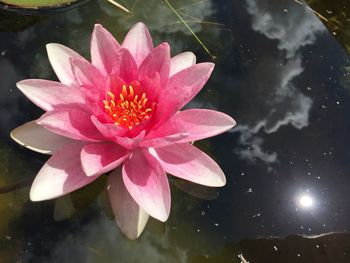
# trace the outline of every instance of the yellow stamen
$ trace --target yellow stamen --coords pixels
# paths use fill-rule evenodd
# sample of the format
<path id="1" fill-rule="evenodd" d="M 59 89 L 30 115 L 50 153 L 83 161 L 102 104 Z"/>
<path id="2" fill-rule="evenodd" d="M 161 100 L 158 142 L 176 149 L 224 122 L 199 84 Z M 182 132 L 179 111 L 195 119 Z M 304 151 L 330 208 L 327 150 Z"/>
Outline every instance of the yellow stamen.
<path id="1" fill-rule="evenodd" d="M 102 101 L 106 113 L 111 119 L 113 123 L 117 126 L 122 126 L 126 128 L 131 129 L 136 126 L 141 124 L 143 120 L 149 119 L 153 111 L 155 104 L 150 105 L 148 98 L 144 92 L 139 96 L 132 85 L 125 86 L 127 85 L 123 85 L 121 91 L 117 97 L 113 92 L 107 92 L 107 99 Z"/>
<path id="2" fill-rule="evenodd" d="M 129 85 L 129 93 L 130 97 L 134 97 L 134 91 L 132 85 Z"/>

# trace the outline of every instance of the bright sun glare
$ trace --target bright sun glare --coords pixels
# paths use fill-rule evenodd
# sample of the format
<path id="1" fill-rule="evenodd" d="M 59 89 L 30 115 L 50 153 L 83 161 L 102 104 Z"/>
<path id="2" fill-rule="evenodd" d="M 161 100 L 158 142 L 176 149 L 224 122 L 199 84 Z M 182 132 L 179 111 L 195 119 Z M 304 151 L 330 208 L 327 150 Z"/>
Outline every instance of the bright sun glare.
<path id="1" fill-rule="evenodd" d="M 311 208 L 313 206 L 314 202 L 313 198 L 309 195 L 305 194 L 303 195 L 301 195 L 298 201 L 299 201 L 299 205 L 304 208 Z"/>

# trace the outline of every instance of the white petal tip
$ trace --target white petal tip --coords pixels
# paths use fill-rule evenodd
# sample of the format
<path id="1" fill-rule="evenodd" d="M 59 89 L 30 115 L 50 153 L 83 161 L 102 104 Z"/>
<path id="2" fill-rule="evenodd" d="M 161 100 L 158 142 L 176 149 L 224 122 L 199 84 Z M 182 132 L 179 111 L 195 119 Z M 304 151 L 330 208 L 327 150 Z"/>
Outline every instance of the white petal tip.
<path id="1" fill-rule="evenodd" d="M 39 195 L 41 194 L 36 191 L 38 190 L 35 190 L 31 189 L 30 192 L 30 200 L 33 202 L 37 202 L 45 200 L 46 199 L 42 197 L 44 196 Z"/>
<path id="2" fill-rule="evenodd" d="M 142 22 L 138 22 L 133 26 L 132 27 L 132 28 L 139 27 L 143 27 L 147 28 L 145 24 Z"/>
<path id="3" fill-rule="evenodd" d="M 222 180 L 224 181 L 218 181 L 216 185 L 213 186 L 215 187 L 222 187 L 226 185 L 226 180 Z"/>
<path id="4" fill-rule="evenodd" d="M 218 178 L 212 178 L 212 180 L 201 183 L 199 181 L 198 184 L 208 187 L 222 187 L 226 185 L 226 179 L 222 174 L 222 177 Z"/>
<path id="5" fill-rule="evenodd" d="M 164 210 L 164 213 L 156 215 L 157 216 L 151 215 L 151 216 L 158 220 L 162 222 L 166 222 L 167 221 L 169 217 L 169 213 L 166 213 Z"/>
<path id="6" fill-rule="evenodd" d="M 49 193 L 45 188 L 40 187 L 39 188 L 37 184 L 36 186 L 35 179 L 31 187 L 29 197 L 32 202 L 36 202 L 48 200 L 53 199 L 57 197 L 62 196 L 60 195 L 54 196 Z"/>
<path id="7" fill-rule="evenodd" d="M 224 113 L 221 113 L 222 117 L 223 125 L 228 127 L 225 129 L 228 130 L 229 130 L 236 126 L 237 123 L 236 122 L 232 117 Z"/>
<path id="8" fill-rule="evenodd" d="M 22 80 L 18 82 L 17 81 L 16 85 L 18 89 L 22 90 L 24 85 L 24 81 L 26 80 Z"/>
<path id="9" fill-rule="evenodd" d="M 46 44 L 46 47 L 47 51 L 48 51 L 56 46 L 58 44 L 53 43 L 50 43 Z"/>
<path id="10" fill-rule="evenodd" d="M 49 56 L 53 54 L 57 51 L 62 51 L 60 50 L 67 48 L 61 44 L 55 43 L 49 43 L 47 44 L 46 45 L 46 49 Z"/>
<path id="11" fill-rule="evenodd" d="M 212 71 L 214 69 L 215 65 L 214 63 L 210 62 L 206 62 L 204 63 L 208 64 L 209 67 Z"/>
<path id="12" fill-rule="evenodd" d="M 87 177 L 91 177 L 96 176 L 101 174 L 94 172 L 96 173 L 90 173 L 92 172 L 89 173 L 85 172 L 84 167 L 82 167 L 84 172 Z"/>
<path id="13" fill-rule="evenodd" d="M 237 124 L 235 120 L 231 118 L 231 124 L 229 126 L 230 128 L 228 129 L 230 129 L 236 126 L 236 124 Z"/>

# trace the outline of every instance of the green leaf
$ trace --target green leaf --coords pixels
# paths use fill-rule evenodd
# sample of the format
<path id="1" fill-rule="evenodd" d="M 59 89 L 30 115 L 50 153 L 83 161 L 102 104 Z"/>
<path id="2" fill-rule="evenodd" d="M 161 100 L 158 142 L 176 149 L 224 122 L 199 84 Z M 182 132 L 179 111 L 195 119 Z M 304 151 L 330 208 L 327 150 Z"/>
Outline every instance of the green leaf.
<path id="1" fill-rule="evenodd" d="M 2 0 L 1 2 L 5 3 L 6 4 L 13 5 L 21 7 L 35 8 L 38 7 L 50 7 L 62 5 L 78 1 L 76 0 Z"/>

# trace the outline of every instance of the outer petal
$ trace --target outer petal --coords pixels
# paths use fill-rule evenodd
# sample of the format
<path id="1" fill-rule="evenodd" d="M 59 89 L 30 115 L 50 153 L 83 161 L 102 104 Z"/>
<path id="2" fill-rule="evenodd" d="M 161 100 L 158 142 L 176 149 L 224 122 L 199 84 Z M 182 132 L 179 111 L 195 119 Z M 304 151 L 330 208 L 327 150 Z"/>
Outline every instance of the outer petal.
<path id="1" fill-rule="evenodd" d="M 183 52 L 185 53 L 181 53 L 171 58 L 170 63 L 170 68 L 169 77 L 170 77 L 182 70 L 187 68 L 195 64 L 196 62 L 196 56 L 191 52 Z"/>
<path id="2" fill-rule="evenodd" d="M 162 86 L 165 84 L 169 77 L 170 63 L 170 48 L 168 43 L 162 43 L 154 49 L 149 54 L 144 60 L 140 66 L 139 71 L 139 79 L 142 83 L 142 80 L 149 76 L 153 76 L 155 73 L 159 73 L 160 78 L 160 82 Z"/>
<path id="3" fill-rule="evenodd" d="M 151 149 L 151 153 L 161 164 L 165 171 L 177 177 L 203 185 L 216 187 L 225 185 L 226 181 L 224 173 L 214 160 L 191 144 L 174 144 L 161 148 Z"/>
<path id="4" fill-rule="evenodd" d="M 158 102 L 158 109 L 156 113 L 155 120 L 159 125 L 170 118 L 172 116 L 193 98 L 200 91 L 207 81 L 210 76 L 212 71 L 214 67 L 214 63 L 201 63 L 192 66 L 179 72 L 171 77 L 168 82 L 167 87 L 163 89 L 159 97 Z"/>
<path id="5" fill-rule="evenodd" d="M 131 28 L 126 36 L 122 45 L 123 48 L 127 48 L 130 51 L 134 58 L 138 67 L 142 62 L 151 51 L 153 47 L 152 39 L 147 28 L 143 23 L 140 22 L 136 24 Z"/>
<path id="6" fill-rule="evenodd" d="M 38 119 L 37 123 L 41 125 L 47 129 L 55 133 L 72 139 L 86 141 L 93 141 L 91 142 L 102 141 L 106 139 L 102 136 L 91 121 L 90 116 L 86 113 L 80 110 L 74 109 L 68 109 L 66 110 L 56 110 L 45 113 L 42 117 Z"/>
<path id="7" fill-rule="evenodd" d="M 26 97 L 39 107 L 47 111 L 59 108 L 70 107 L 77 107 L 84 108 L 84 100 L 81 93 L 79 89 L 65 85 L 61 83 L 47 80 L 37 79 L 27 79 L 21 81 L 17 83 L 17 87 L 23 92 Z"/>
<path id="8" fill-rule="evenodd" d="M 21 145 L 31 150 L 41 153 L 48 154 L 52 154 L 64 146 L 73 143 L 74 141 L 70 139 L 56 134 L 49 131 L 40 125 L 37 124 L 36 121 L 32 121 L 18 127 L 12 131 L 10 135 L 12 139 Z"/>
<path id="9" fill-rule="evenodd" d="M 223 113 L 217 111 L 201 109 L 191 109 L 178 112 L 167 122 L 158 129 L 151 132 L 147 135 L 147 139 L 142 144 L 143 146 L 147 145 L 148 147 L 152 146 L 152 141 L 154 141 L 158 138 L 163 138 L 168 139 L 169 144 L 176 142 L 177 143 L 190 142 L 214 136 L 222 133 L 232 128 L 236 123 L 231 117 Z M 186 134 L 188 136 L 182 136 Z"/>
<path id="10" fill-rule="evenodd" d="M 70 65 L 70 59 L 75 58 L 73 59 L 77 59 L 88 62 L 84 58 L 77 53 L 71 49 L 60 44 L 52 43 L 46 45 L 49 60 L 58 78 L 63 84 L 70 85 L 76 85 L 75 79 Z"/>
<path id="11" fill-rule="evenodd" d="M 91 41 L 91 58 L 92 64 L 96 66 L 104 75 L 109 75 L 113 70 L 119 63 L 119 54 L 118 54 L 120 47 L 119 43 L 115 39 L 104 27 L 99 24 L 96 24 L 93 31 Z"/>
<path id="12" fill-rule="evenodd" d="M 170 203 L 171 201 L 169 185 L 166 175 L 163 169 L 154 157 L 153 157 L 146 151 L 137 150 L 133 152 L 133 153 L 126 163 L 122 170 L 123 180 L 128 191 L 137 204 L 141 207 L 151 216 L 161 221 L 166 221 L 170 212 Z"/>
<path id="13" fill-rule="evenodd" d="M 81 168 L 80 159 L 80 152 L 82 148 L 82 144 L 72 144 L 64 147 L 53 155 L 45 164 L 38 173 L 32 185 L 30 192 L 30 199 L 33 201 L 39 201 L 51 199 L 67 194 L 88 184 L 98 177 L 89 177 L 85 175 Z"/>
<path id="14" fill-rule="evenodd" d="M 122 232 L 130 239 L 134 239 L 138 238 L 143 231 L 147 223 L 149 216 L 134 200 L 129 193 L 126 188 L 123 181 L 122 176 L 120 169 L 116 169 L 108 176 L 107 189 L 111 205 L 115 219 L 116 223 Z"/>
<path id="15" fill-rule="evenodd" d="M 83 170 L 87 176 L 93 176 L 102 174 L 114 169 L 122 163 L 130 154 L 123 148 L 113 143 L 101 143 L 99 144 L 91 144 L 87 145 L 82 149 L 81 154 L 81 164 Z"/>

